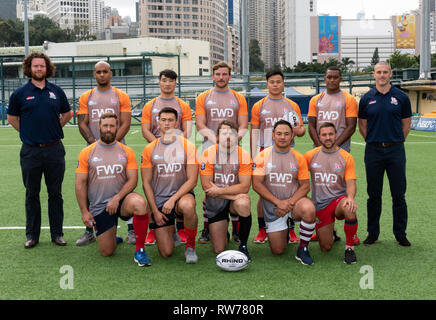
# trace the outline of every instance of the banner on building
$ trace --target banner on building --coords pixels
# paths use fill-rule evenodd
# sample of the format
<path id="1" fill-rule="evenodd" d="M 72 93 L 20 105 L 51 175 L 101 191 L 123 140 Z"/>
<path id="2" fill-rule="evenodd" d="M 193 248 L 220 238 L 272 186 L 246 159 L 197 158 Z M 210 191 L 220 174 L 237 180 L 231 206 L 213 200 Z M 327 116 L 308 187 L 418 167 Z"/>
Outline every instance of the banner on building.
<path id="1" fill-rule="evenodd" d="M 332 54 L 337 55 L 339 52 L 339 16 L 318 16 L 319 30 L 319 46 L 318 55 L 325 55 Z"/>
<path id="2" fill-rule="evenodd" d="M 416 21 L 416 17 L 413 15 L 401 15 L 396 17 L 395 31 L 396 49 L 415 49 L 415 39 Z"/>

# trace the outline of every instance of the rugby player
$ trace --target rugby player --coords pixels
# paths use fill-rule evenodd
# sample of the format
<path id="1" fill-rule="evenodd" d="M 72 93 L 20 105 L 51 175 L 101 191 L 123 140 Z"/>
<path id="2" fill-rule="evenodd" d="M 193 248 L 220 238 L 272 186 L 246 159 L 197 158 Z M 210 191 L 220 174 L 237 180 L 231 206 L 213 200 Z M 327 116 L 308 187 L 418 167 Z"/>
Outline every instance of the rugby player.
<path id="1" fill-rule="evenodd" d="M 198 176 L 198 167 L 197 152 L 195 146 L 176 132 L 178 114 L 176 110 L 169 107 L 165 107 L 159 111 L 159 125 L 161 137 L 153 141 L 145 147 L 142 154 L 141 169 L 143 188 L 153 217 L 156 240 L 159 252 L 162 257 L 170 257 L 174 250 L 174 224 L 176 215 L 183 215 L 186 235 L 185 253 L 186 263 L 197 263 L 198 259 L 195 250 L 195 242 L 198 220 L 196 212 L 196 204 L 193 190 L 197 184 Z"/>
<path id="2" fill-rule="evenodd" d="M 282 95 L 285 85 L 283 73 L 278 69 L 274 69 L 266 73 L 266 85 L 268 89 L 268 96 L 260 100 L 253 105 L 252 111 L 250 135 L 251 141 L 251 156 L 254 159 L 258 152 L 258 147 L 260 152 L 273 144 L 272 139 L 272 130 L 275 123 L 282 118 L 290 122 L 293 126 L 294 135 L 300 137 L 304 136 L 305 130 L 299 106 L 293 101 Z M 264 243 L 267 239 L 267 235 L 265 229 L 265 221 L 263 215 L 262 207 L 260 199 L 258 200 L 257 207 L 259 231 L 257 235 L 254 239 L 254 243 Z M 290 242 L 298 242 L 299 240 L 295 233 L 293 226 L 290 229 Z M 291 147 L 295 146 L 294 140 L 292 140 Z"/>
<path id="3" fill-rule="evenodd" d="M 229 120 L 235 123 L 238 127 L 238 137 L 240 141 L 248 129 L 248 116 L 247 103 L 244 96 L 229 88 L 229 82 L 231 78 L 231 68 L 226 62 L 220 62 L 212 67 L 213 71 L 212 78 L 214 81 L 214 87 L 205 91 L 198 96 L 196 100 L 196 109 L 195 113 L 197 130 L 204 138 L 203 143 L 202 152 L 212 145 L 216 144 L 216 134 L 218 126 L 222 120 Z M 209 243 L 209 235 L 207 215 L 203 212 L 203 221 L 204 227 L 199 238 L 200 243 Z M 232 220 L 232 235 L 235 242 L 239 242 L 238 231 L 238 217 L 231 214 Z"/>
<path id="4" fill-rule="evenodd" d="M 354 249 L 354 245 L 358 224 L 356 214 L 357 204 L 354 198 L 356 193 L 356 177 L 354 161 L 352 155 L 343 149 L 338 147 L 336 140 L 338 135 L 333 123 L 325 122 L 320 125 L 318 134 L 321 146 L 309 151 L 304 155 L 306 159 L 311 175 L 312 189 L 312 199 L 315 203 L 317 220 L 316 227 L 320 247 L 323 252 L 328 251 L 332 248 L 334 240 L 333 234 L 335 219 L 340 220 L 345 219 L 344 230 L 346 237 L 346 246 L 344 262 L 347 264 L 353 264 L 357 261 Z"/>
<path id="5" fill-rule="evenodd" d="M 168 107 L 175 109 L 177 112 L 177 121 L 175 131 L 189 140 L 192 130 L 192 114 L 189 104 L 181 99 L 175 96 L 175 90 L 177 86 L 177 74 L 174 70 L 166 69 L 159 72 L 159 80 L 158 84 L 160 89 L 160 95 L 147 102 L 143 108 L 141 122 L 142 133 L 144 137 L 149 143 L 160 137 L 161 137 L 158 115 L 163 108 Z M 177 232 L 174 236 L 179 243 L 186 244 L 186 236 L 183 222 L 183 218 L 177 217 L 176 222 Z M 151 245 L 155 244 L 155 233 L 152 227 L 154 225 L 151 220 L 149 231 L 146 240 L 146 245 Z"/>
<path id="6" fill-rule="evenodd" d="M 127 220 L 133 216 L 133 226 L 136 238 L 136 251 L 133 259 L 140 266 L 150 266 L 151 262 L 144 249 L 144 244 L 148 219 L 145 198 L 132 191 L 137 187 L 138 173 L 138 168 L 135 155 L 132 149 L 116 140 L 119 125 L 117 115 L 111 112 L 107 112 L 102 115 L 99 122 L 100 131 L 99 140 L 80 151 L 76 172 L 75 193 L 82 215 L 83 224 L 90 228 L 94 226 L 96 230 L 97 240 L 101 254 L 105 256 L 111 256 L 115 252 L 117 244 L 116 239 L 116 232 L 118 219 Z M 88 210 L 87 198 L 90 204 Z"/>
<path id="7" fill-rule="evenodd" d="M 98 61 L 94 67 L 94 76 L 97 86 L 94 88 L 83 93 L 79 99 L 79 109 L 77 113 L 78 119 L 78 127 L 81 134 L 85 141 L 89 145 L 97 141 L 100 137 L 99 122 L 100 116 L 106 112 L 112 112 L 116 114 L 119 121 L 119 126 L 117 133 L 116 140 L 125 143 L 124 138 L 130 128 L 131 120 L 131 104 L 128 95 L 123 91 L 111 85 L 112 72 L 110 68 L 110 64 L 104 61 Z M 92 228 L 87 228 L 82 235 L 76 242 L 76 246 L 84 246 L 96 240 L 95 236 Z M 128 221 L 128 231 L 126 239 L 127 243 L 135 244 L 135 237 L 131 220 Z"/>
<path id="8" fill-rule="evenodd" d="M 310 190 L 310 179 L 306 162 L 303 156 L 291 147 L 291 142 L 294 136 L 292 124 L 283 119 L 276 122 L 272 132 L 273 146 L 267 148 L 257 155 L 254 162 L 253 183 L 253 189 L 260 195 L 263 208 L 266 227 L 271 252 L 276 255 L 283 254 L 287 246 L 288 240 L 288 219 L 290 218 L 296 221 L 300 221 L 300 242 L 297 252 L 296 259 L 306 266 L 315 263 L 309 253 L 308 246 L 315 228 L 315 207 L 307 195 Z"/>
<path id="9" fill-rule="evenodd" d="M 239 236 L 240 240 L 239 251 L 243 252 L 251 260 L 247 247 L 247 243 L 251 225 L 250 199 L 248 193 L 251 184 L 252 164 L 250 155 L 238 145 L 238 127 L 234 122 L 227 120 L 223 120 L 219 125 L 217 129 L 217 144 L 209 147 L 203 153 L 200 162 L 200 175 L 201 183 L 206 195 L 205 200 L 205 210 L 209 223 L 209 228 L 213 251 L 217 254 L 225 250 L 229 239 L 228 229 L 228 214 L 232 213 L 239 216 Z"/>

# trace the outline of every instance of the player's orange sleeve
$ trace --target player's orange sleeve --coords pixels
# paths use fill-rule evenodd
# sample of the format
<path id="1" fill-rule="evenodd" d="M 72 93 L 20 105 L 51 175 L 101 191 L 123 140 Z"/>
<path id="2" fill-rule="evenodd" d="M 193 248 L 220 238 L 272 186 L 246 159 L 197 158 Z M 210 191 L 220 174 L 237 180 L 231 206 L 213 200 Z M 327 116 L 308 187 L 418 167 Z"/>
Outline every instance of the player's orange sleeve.
<path id="1" fill-rule="evenodd" d="M 206 149 L 203 153 L 200 162 L 200 175 L 212 176 L 214 172 L 214 167 L 216 152 L 216 145 L 215 145 Z"/>
<path id="2" fill-rule="evenodd" d="M 245 175 L 252 175 L 253 162 L 248 152 L 247 152 L 240 147 L 238 145 L 238 154 L 239 168 L 238 173 L 240 176 Z"/>
<path id="3" fill-rule="evenodd" d="M 88 109 L 88 100 L 91 93 L 94 89 L 92 89 L 85 92 L 80 96 L 79 101 L 79 109 L 76 113 L 77 115 L 82 114 L 89 114 Z"/>
<path id="4" fill-rule="evenodd" d="M 150 143 L 146 146 L 145 146 L 141 155 L 141 163 L 140 168 L 152 168 L 151 155 L 152 152 L 156 144 L 159 140 L 160 139 L 156 139 Z"/>
<path id="5" fill-rule="evenodd" d="M 123 91 L 115 87 L 113 87 L 113 89 L 116 93 L 118 95 L 120 102 L 120 112 L 127 112 L 131 113 L 131 104 L 129 96 Z"/>
<path id="6" fill-rule="evenodd" d="M 342 149 L 339 150 L 339 151 L 342 156 L 345 160 L 346 161 L 345 174 L 345 180 L 356 180 L 356 176 L 355 165 L 354 159 L 351 154 Z"/>
<path id="7" fill-rule="evenodd" d="M 177 101 L 178 101 L 182 111 L 182 115 L 181 122 L 190 121 L 192 120 L 192 114 L 191 109 L 188 103 L 177 97 L 176 96 Z"/>
<path id="8" fill-rule="evenodd" d="M 292 106 L 294 110 L 297 114 L 299 118 L 300 124 L 301 125 L 303 125 L 303 120 L 301 115 L 301 111 L 298 104 L 295 102 L 287 98 L 284 99 L 289 102 Z"/>
<path id="9" fill-rule="evenodd" d="M 202 93 L 197 97 L 196 102 L 196 106 L 195 115 L 204 115 L 206 114 L 204 105 L 205 97 L 210 93 L 212 89 L 210 89 Z"/>
<path id="10" fill-rule="evenodd" d="M 255 103 L 252 108 L 251 113 L 251 122 L 250 120 L 251 125 L 258 125 L 260 124 L 259 115 L 260 109 L 266 98 L 267 97 L 265 97 Z"/>
<path id="11" fill-rule="evenodd" d="M 88 162 L 91 151 L 95 148 L 97 142 L 94 142 L 94 143 L 88 146 L 81 151 L 78 157 L 78 161 L 76 171 L 76 173 L 88 173 Z"/>
<path id="12" fill-rule="evenodd" d="M 350 94 L 343 91 L 345 98 L 345 117 L 358 117 L 358 105 L 357 101 L 354 96 L 353 96 Z"/>
<path id="13" fill-rule="evenodd" d="M 312 97 L 309 103 L 308 113 L 307 116 L 313 117 L 317 117 L 316 106 L 318 101 L 322 94 L 323 93 L 321 93 L 317 95 L 313 97 Z"/>
<path id="14" fill-rule="evenodd" d="M 249 116 L 248 115 L 248 111 L 247 102 L 244 96 L 241 94 L 231 89 L 231 91 L 236 97 L 239 103 L 239 107 L 238 116 L 245 115 Z"/>
<path id="15" fill-rule="evenodd" d="M 153 98 L 153 99 L 147 102 L 144 106 L 142 112 L 141 120 L 141 124 L 148 123 L 152 123 L 151 114 L 151 109 L 154 102 L 157 98 Z"/>
<path id="16" fill-rule="evenodd" d="M 266 162 L 270 155 L 272 150 L 271 147 L 265 149 L 256 156 L 254 162 L 254 166 L 253 175 L 265 176 L 266 175 L 265 166 Z"/>
<path id="17" fill-rule="evenodd" d="M 297 160 L 299 166 L 298 171 L 298 180 L 309 180 L 310 178 L 308 167 L 305 157 L 298 152 L 293 149 L 291 149 L 291 151 L 295 156 Z"/>
<path id="18" fill-rule="evenodd" d="M 127 163 L 126 170 L 137 170 L 138 168 L 138 167 L 135 154 L 133 150 L 129 147 L 119 142 L 117 143 L 122 147 L 125 152 L 127 156 Z"/>

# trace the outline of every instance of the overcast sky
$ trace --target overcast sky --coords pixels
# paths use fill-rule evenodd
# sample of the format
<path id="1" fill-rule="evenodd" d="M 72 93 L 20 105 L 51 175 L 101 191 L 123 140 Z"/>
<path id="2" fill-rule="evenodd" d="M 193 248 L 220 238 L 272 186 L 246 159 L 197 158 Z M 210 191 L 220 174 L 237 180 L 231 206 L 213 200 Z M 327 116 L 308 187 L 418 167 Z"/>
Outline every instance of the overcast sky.
<path id="1" fill-rule="evenodd" d="M 354 19 L 359 11 L 364 10 L 366 14 L 366 18 L 387 18 L 393 15 L 397 15 L 405 13 L 411 10 L 418 9 L 419 5 L 419 0 L 318 0 L 318 13 L 327 13 L 331 15 L 339 15 L 347 19 Z M 105 5 L 117 8 L 122 17 L 129 15 L 134 22 L 136 18 L 135 7 L 136 0 L 104 0 Z"/>

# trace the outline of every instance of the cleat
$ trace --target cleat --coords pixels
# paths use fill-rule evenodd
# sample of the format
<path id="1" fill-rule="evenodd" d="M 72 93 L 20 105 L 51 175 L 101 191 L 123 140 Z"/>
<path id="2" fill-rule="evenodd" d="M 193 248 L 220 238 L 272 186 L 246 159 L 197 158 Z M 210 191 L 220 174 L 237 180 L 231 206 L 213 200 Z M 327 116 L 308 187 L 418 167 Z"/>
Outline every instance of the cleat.
<path id="1" fill-rule="evenodd" d="M 243 253 L 247 256 L 249 262 L 251 262 L 251 258 L 250 256 L 246 245 L 240 245 L 238 249 L 238 251 L 242 252 Z"/>
<path id="2" fill-rule="evenodd" d="M 122 243 L 123 242 L 123 238 L 117 235 L 116 236 L 116 243 L 117 245 Z"/>
<path id="3" fill-rule="evenodd" d="M 407 236 L 402 236 L 404 237 L 400 237 L 396 239 L 398 241 L 399 245 L 403 246 L 404 247 L 410 247 L 411 245 L 411 244 L 406 237 Z"/>
<path id="4" fill-rule="evenodd" d="M 185 229 L 181 229 L 177 231 L 177 233 L 179 237 L 182 244 L 186 244 L 186 239 L 187 239 L 185 231 Z"/>
<path id="5" fill-rule="evenodd" d="M 198 242 L 202 244 L 204 244 L 209 243 L 210 239 L 209 232 L 208 228 L 204 228 L 201 233 L 201 235 L 198 239 Z"/>
<path id="6" fill-rule="evenodd" d="M 136 244 L 136 240 L 134 230 L 132 229 L 133 230 L 128 230 L 127 234 L 125 239 L 128 244 L 132 244 L 134 245 Z"/>
<path id="7" fill-rule="evenodd" d="M 371 245 L 375 243 L 378 239 L 377 237 L 370 235 L 369 234 L 365 240 L 364 240 L 363 244 L 366 245 Z"/>
<path id="8" fill-rule="evenodd" d="M 134 260 L 140 267 L 147 266 L 151 266 L 151 262 L 148 256 L 143 248 L 142 248 L 137 251 L 136 252 L 134 256 Z"/>
<path id="9" fill-rule="evenodd" d="M 298 249 L 297 253 L 298 254 L 294 257 L 304 265 L 310 265 L 314 264 L 314 262 L 310 255 L 307 247 L 302 247 L 304 248 Z"/>
<path id="10" fill-rule="evenodd" d="M 145 241 L 145 245 L 154 245 L 156 243 L 155 236 L 155 232 L 152 228 L 149 232 Z"/>
<path id="11" fill-rule="evenodd" d="M 294 229 L 289 229 L 289 238 L 288 243 L 297 243 L 299 242 L 299 238 L 298 237 L 295 233 Z"/>
<path id="12" fill-rule="evenodd" d="M 93 232 L 85 231 L 81 237 L 76 241 L 76 246 L 83 246 L 87 245 L 96 240 L 96 238 Z"/>
<path id="13" fill-rule="evenodd" d="M 194 264 L 198 262 L 198 257 L 196 253 L 194 248 L 190 247 L 187 247 L 187 249 L 185 251 L 186 264 Z"/>
<path id="14" fill-rule="evenodd" d="M 341 239 L 339 235 L 337 233 L 335 228 L 333 231 L 333 234 L 334 242 L 340 241 Z"/>
<path id="15" fill-rule="evenodd" d="M 174 247 L 177 247 L 183 244 L 179 235 L 177 232 L 175 232 L 173 233 Z"/>
<path id="16" fill-rule="evenodd" d="M 266 232 L 266 228 L 259 228 L 259 232 L 257 236 L 253 239 L 254 243 L 265 243 L 267 241 L 268 237 Z"/>
<path id="17" fill-rule="evenodd" d="M 357 260 L 354 250 L 350 248 L 349 248 L 345 250 L 345 254 L 344 261 L 345 264 L 354 264 L 358 261 Z"/>
<path id="18" fill-rule="evenodd" d="M 233 231 L 232 233 L 232 237 L 233 241 L 237 244 L 240 244 L 240 240 L 239 236 L 238 231 Z"/>

